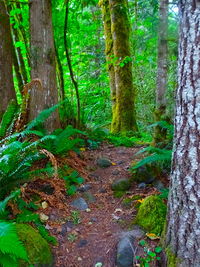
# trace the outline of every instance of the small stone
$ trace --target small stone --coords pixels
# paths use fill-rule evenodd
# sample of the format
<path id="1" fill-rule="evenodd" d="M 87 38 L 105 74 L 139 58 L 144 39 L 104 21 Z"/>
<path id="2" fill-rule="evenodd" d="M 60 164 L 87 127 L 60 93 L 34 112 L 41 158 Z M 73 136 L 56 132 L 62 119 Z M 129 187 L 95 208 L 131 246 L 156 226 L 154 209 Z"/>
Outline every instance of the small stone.
<path id="1" fill-rule="evenodd" d="M 92 222 L 97 222 L 97 218 L 94 217 L 89 220 Z"/>
<path id="2" fill-rule="evenodd" d="M 103 263 L 99 262 L 95 264 L 95 267 L 102 267 L 103 265 Z"/>
<path id="3" fill-rule="evenodd" d="M 82 261 L 82 258 L 80 257 L 78 257 L 78 261 Z"/>
<path id="4" fill-rule="evenodd" d="M 86 246 L 88 243 L 88 241 L 83 239 L 82 241 L 81 239 L 77 246 L 79 248 Z"/>
<path id="5" fill-rule="evenodd" d="M 99 193 L 107 193 L 106 189 L 102 188 L 99 190 Z"/>
<path id="6" fill-rule="evenodd" d="M 93 187 L 89 184 L 87 184 L 80 186 L 77 190 L 77 191 L 83 193 L 81 192 L 85 192 L 91 189 Z"/>
<path id="7" fill-rule="evenodd" d="M 97 161 L 97 165 L 102 168 L 106 168 L 111 166 L 112 164 L 112 163 L 109 159 L 105 158 L 99 158 Z"/>
<path id="8" fill-rule="evenodd" d="M 165 189 L 165 187 L 163 183 L 159 180 L 155 180 L 153 183 L 153 186 L 159 191 L 161 191 Z"/>
<path id="9" fill-rule="evenodd" d="M 125 191 L 129 189 L 130 189 L 130 183 L 128 179 L 127 179 L 121 178 L 123 179 L 119 179 L 113 182 L 111 186 L 112 190 L 115 191 Z"/>
<path id="10" fill-rule="evenodd" d="M 95 180 L 95 181 L 99 181 L 101 179 L 100 176 L 94 173 L 93 173 L 89 175 L 89 178 L 91 178 Z"/>
<path id="11" fill-rule="evenodd" d="M 75 199 L 75 200 L 71 202 L 71 206 L 72 206 L 77 209 L 79 210 L 83 210 L 83 211 L 87 209 L 88 209 L 88 205 L 84 199 L 82 198 L 79 198 Z"/>
<path id="12" fill-rule="evenodd" d="M 116 162 L 118 163 L 116 164 L 120 165 L 125 163 L 125 161 L 123 160 L 121 160 Z"/>
<path id="13" fill-rule="evenodd" d="M 91 192 L 84 192 L 84 194 L 83 195 L 86 200 L 90 203 L 92 203 L 96 202 L 96 199 Z"/>
<path id="14" fill-rule="evenodd" d="M 91 212 L 91 209 L 87 208 L 86 211 L 86 212 L 90 213 L 88 212 Z"/>
<path id="15" fill-rule="evenodd" d="M 41 221 L 44 222 L 48 221 L 49 217 L 50 216 L 45 215 L 44 213 L 40 213 L 39 216 Z"/>
<path id="16" fill-rule="evenodd" d="M 138 183 L 138 188 L 141 189 L 147 188 L 146 187 L 146 183 L 140 183 L 139 185 Z"/>
<path id="17" fill-rule="evenodd" d="M 113 175 L 117 175 L 121 172 L 117 169 L 116 169 L 115 170 L 114 169 L 112 173 Z"/>
<path id="18" fill-rule="evenodd" d="M 42 204 L 41 204 L 43 209 L 46 209 L 48 207 L 48 203 L 45 201 L 43 201 Z"/>

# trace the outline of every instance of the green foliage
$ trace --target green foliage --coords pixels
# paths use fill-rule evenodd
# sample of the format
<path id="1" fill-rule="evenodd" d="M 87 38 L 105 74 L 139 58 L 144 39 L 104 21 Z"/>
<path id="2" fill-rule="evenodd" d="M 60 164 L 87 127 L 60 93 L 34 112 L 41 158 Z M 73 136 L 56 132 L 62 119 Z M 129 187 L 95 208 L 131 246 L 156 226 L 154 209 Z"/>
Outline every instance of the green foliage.
<path id="1" fill-rule="evenodd" d="M 136 143 L 132 140 L 132 137 L 122 136 L 112 134 L 112 135 L 110 134 L 107 138 L 107 140 L 111 143 L 116 146 L 120 146 L 131 147 Z"/>
<path id="2" fill-rule="evenodd" d="M 22 259 L 27 262 L 28 260 L 27 254 L 25 249 L 23 245 L 19 239 L 16 230 L 16 226 L 14 223 L 10 223 L 5 221 L 0 221 L 0 266 L 5 267 L 17 267 L 18 265 L 18 259 Z"/>
<path id="3" fill-rule="evenodd" d="M 15 117 L 15 116 L 17 109 L 17 104 L 15 100 L 11 100 L 10 103 L 9 103 L 7 108 L 3 115 L 0 125 L 0 139 L 4 137 L 6 134 L 9 127 L 12 123 Z"/>
<path id="4" fill-rule="evenodd" d="M 85 134 L 81 131 L 72 127 L 73 126 L 67 126 L 64 130 L 60 129 L 58 129 L 50 136 L 52 137 L 48 139 L 48 136 L 46 136 L 46 140 L 41 142 L 41 147 L 44 148 L 49 151 L 55 155 L 57 155 L 66 154 L 68 151 L 73 150 L 77 151 L 78 145 L 79 147 L 82 143 L 83 145 L 83 140 L 80 138 L 72 138 L 72 137 L 82 134 L 82 135 Z"/>
<path id="5" fill-rule="evenodd" d="M 71 217 L 70 215 L 67 219 L 69 220 L 67 221 L 72 221 L 74 225 L 75 224 L 80 224 L 81 223 L 80 212 L 76 210 L 75 210 L 71 212 Z"/>
<path id="6" fill-rule="evenodd" d="M 154 262 L 155 264 L 155 260 L 159 260 L 158 261 L 161 259 L 158 254 L 162 252 L 162 248 L 160 247 L 159 246 L 154 248 L 153 250 L 149 248 L 148 244 L 145 240 L 141 240 L 139 243 L 139 245 L 143 247 L 144 253 L 144 255 L 142 256 L 136 256 L 136 260 L 138 260 L 140 264 L 140 267 L 148 267 L 152 266 L 150 264 Z"/>
<path id="7" fill-rule="evenodd" d="M 82 184 L 84 181 L 85 180 L 81 177 L 79 175 L 77 171 L 73 171 L 68 175 L 63 177 L 63 178 L 65 181 L 66 186 L 67 190 L 67 194 L 70 195 L 72 195 L 76 193 L 77 187 L 75 186 Z"/>

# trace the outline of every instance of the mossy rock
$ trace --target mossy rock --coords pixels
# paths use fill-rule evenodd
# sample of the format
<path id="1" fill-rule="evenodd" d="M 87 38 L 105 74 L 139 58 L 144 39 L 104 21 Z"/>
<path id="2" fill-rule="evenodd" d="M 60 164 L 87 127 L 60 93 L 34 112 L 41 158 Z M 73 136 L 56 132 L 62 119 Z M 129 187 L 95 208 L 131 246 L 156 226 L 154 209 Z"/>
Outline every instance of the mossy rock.
<path id="1" fill-rule="evenodd" d="M 150 233 L 153 233 L 159 236 L 162 232 L 166 218 L 167 207 L 160 198 L 156 195 L 152 195 L 144 199 L 138 210 L 137 217 L 136 215 L 135 223 L 144 228 L 144 230 Z"/>
<path id="2" fill-rule="evenodd" d="M 123 179 L 119 179 L 113 182 L 111 186 L 113 191 L 123 191 L 121 192 L 128 190 L 129 190 L 131 185 L 129 180 L 127 179 L 121 178 Z"/>
<path id="3" fill-rule="evenodd" d="M 30 225 L 24 224 L 16 224 L 17 233 L 20 239 L 24 245 L 26 249 L 29 258 L 30 264 L 32 264 L 35 266 L 53 266 L 52 263 L 52 255 L 50 247 L 46 240 L 32 227 Z M 20 262 L 20 267 L 25 267 L 30 266 L 24 262 Z"/>

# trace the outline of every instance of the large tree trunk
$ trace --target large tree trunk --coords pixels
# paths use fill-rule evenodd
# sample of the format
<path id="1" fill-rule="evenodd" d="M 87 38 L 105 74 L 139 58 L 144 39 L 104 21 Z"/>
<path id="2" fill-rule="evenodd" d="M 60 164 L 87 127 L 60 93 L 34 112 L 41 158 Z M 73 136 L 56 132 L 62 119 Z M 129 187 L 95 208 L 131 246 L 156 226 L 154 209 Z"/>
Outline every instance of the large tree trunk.
<path id="1" fill-rule="evenodd" d="M 111 28 L 113 44 L 114 64 L 115 75 L 116 97 L 116 107 L 114 113 L 113 112 L 111 131 L 114 133 L 126 133 L 130 131 L 137 131 L 137 127 L 135 115 L 135 106 L 134 102 L 135 96 L 135 90 L 133 86 L 132 67 L 130 48 L 130 28 L 128 16 L 127 5 L 127 0 L 109 0 L 110 7 L 111 21 Z"/>
<path id="2" fill-rule="evenodd" d="M 167 40 L 168 32 L 167 34 L 168 28 L 168 10 L 169 0 L 160 0 L 159 18 L 158 37 L 158 48 L 157 71 L 157 81 L 156 100 L 155 121 L 158 122 L 166 119 L 166 95 L 167 81 L 167 67 L 168 47 Z M 156 146 L 160 146 L 166 139 L 166 129 L 164 129 L 158 125 L 158 126 L 155 127 L 154 138 L 154 143 Z"/>
<path id="3" fill-rule="evenodd" d="M 8 104 L 11 99 L 16 99 L 16 95 L 15 93 L 13 81 L 12 64 L 12 54 L 13 56 L 12 49 L 12 43 L 9 18 L 5 5 L 3 1 L 0 1 L 0 100 L 0 118 L 5 110 L 6 110 Z"/>
<path id="4" fill-rule="evenodd" d="M 166 244 L 167 248 L 168 266 L 196 267 L 200 266 L 200 175 L 200 48 L 200 2 L 196 0 L 179 0 L 180 14 L 180 35 L 179 52 L 178 85 L 176 105 L 175 130 L 175 138 L 171 179 L 171 187 L 168 205 L 168 220 Z"/>
<path id="5" fill-rule="evenodd" d="M 113 43 L 111 29 L 111 22 L 110 11 L 109 0 L 101 0 L 99 3 L 100 6 L 102 10 L 102 14 L 104 26 L 105 42 L 105 50 L 107 66 L 108 71 L 109 75 L 110 87 L 111 92 L 112 108 L 112 114 L 115 114 L 116 104 L 116 91 L 115 78 L 115 74 L 113 60 Z"/>
<path id="6" fill-rule="evenodd" d="M 30 42 L 31 46 L 31 79 L 40 79 L 42 83 L 42 88 L 39 86 L 32 86 L 30 93 L 30 104 L 29 121 L 36 117 L 38 113 L 42 110 L 50 107 L 54 105 L 58 102 L 58 94 L 56 84 L 56 73 L 55 56 L 55 52 L 53 36 L 52 19 L 51 0 L 31 0 L 30 3 L 30 30 L 31 38 Z M 59 119 L 58 110 L 52 114 L 52 116 L 48 120 L 45 127 L 48 131 L 52 131 L 60 126 Z"/>

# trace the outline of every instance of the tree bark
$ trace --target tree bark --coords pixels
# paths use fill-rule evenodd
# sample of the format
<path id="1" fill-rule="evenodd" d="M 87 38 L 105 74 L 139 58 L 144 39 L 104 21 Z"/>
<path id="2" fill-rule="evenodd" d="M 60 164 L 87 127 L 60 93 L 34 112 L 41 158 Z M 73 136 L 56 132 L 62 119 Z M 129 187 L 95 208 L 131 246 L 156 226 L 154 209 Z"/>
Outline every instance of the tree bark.
<path id="1" fill-rule="evenodd" d="M 105 52 L 106 56 L 107 68 L 109 76 L 110 88 L 111 93 L 112 109 L 112 114 L 115 114 L 116 104 L 116 91 L 115 78 L 115 74 L 113 60 L 113 54 L 114 56 L 113 47 L 113 42 L 111 30 L 111 22 L 110 11 L 109 0 L 101 0 L 99 3 L 100 6 L 102 11 L 102 15 L 104 27 L 105 41 Z"/>
<path id="2" fill-rule="evenodd" d="M 135 89 L 133 85 L 132 64 L 130 49 L 130 28 L 128 16 L 127 5 L 127 0 L 109 0 L 111 19 L 111 28 L 113 44 L 114 64 L 115 77 L 116 95 L 116 107 L 112 117 L 112 121 L 111 130 L 114 133 L 120 133 L 125 134 L 130 131 L 136 131 L 138 130 L 136 122 L 135 111 Z"/>
<path id="3" fill-rule="evenodd" d="M 14 88 L 13 78 L 12 67 L 13 62 L 12 53 L 12 43 L 10 25 L 9 17 L 7 12 L 6 7 L 4 2 L 0 2 L 0 100 L 1 98 L 0 105 L 0 118 L 5 110 L 6 110 L 8 104 L 12 99 L 16 100 L 16 96 Z"/>
<path id="4" fill-rule="evenodd" d="M 167 78 L 167 70 L 168 48 L 167 38 L 168 34 L 168 10 L 169 0 L 160 0 L 159 16 L 158 39 L 158 47 L 157 70 L 157 79 L 156 102 L 156 109 L 154 114 L 155 118 L 155 121 L 158 122 L 166 119 L 166 100 Z M 154 136 L 154 145 L 157 146 L 161 146 L 161 145 L 166 139 L 166 129 L 164 129 L 158 125 L 158 126 L 155 127 Z"/>
<path id="5" fill-rule="evenodd" d="M 29 120 L 33 119 L 37 116 L 39 112 L 52 106 L 58 103 L 58 94 L 56 84 L 56 73 L 55 56 L 55 52 L 53 34 L 52 19 L 51 0 L 31 0 L 30 3 L 30 30 L 31 38 L 30 42 L 31 50 L 31 79 L 40 79 L 42 83 L 42 88 L 39 86 L 33 86 L 30 92 L 30 103 Z M 49 131 L 52 131 L 60 126 L 59 115 L 57 110 L 52 115 L 47 121 L 45 128 Z"/>
<path id="6" fill-rule="evenodd" d="M 179 0 L 180 20 L 180 31 L 179 54 L 178 79 L 178 87 L 176 100 L 175 134 L 170 193 L 168 204 L 168 221 L 166 242 L 168 261 L 168 266 L 195 267 L 200 266 L 200 241 L 199 237 L 200 233 L 200 133 L 200 48 L 200 0 Z"/>

